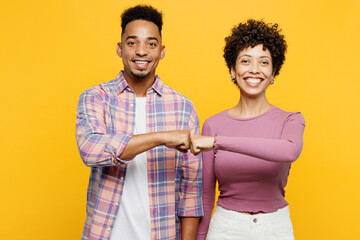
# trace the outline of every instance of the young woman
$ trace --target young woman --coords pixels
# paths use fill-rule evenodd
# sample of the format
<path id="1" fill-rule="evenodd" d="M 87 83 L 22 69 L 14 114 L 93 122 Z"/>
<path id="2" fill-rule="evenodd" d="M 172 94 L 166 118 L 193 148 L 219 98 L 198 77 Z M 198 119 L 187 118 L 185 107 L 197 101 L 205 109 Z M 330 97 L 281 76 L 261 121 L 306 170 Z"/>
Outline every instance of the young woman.
<path id="1" fill-rule="evenodd" d="M 266 24 L 262 21 L 249 20 L 233 28 L 232 34 L 225 39 L 224 57 L 231 74 L 231 80 L 236 84 L 240 91 L 240 98 L 238 104 L 234 107 L 216 114 L 205 121 L 202 136 L 192 136 L 192 152 L 196 154 L 203 152 L 203 188 L 204 214 L 199 224 L 197 239 L 220 239 L 283 240 L 294 239 L 288 204 L 285 200 L 285 188 L 291 165 L 299 156 L 302 150 L 305 121 L 300 112 L 287 112 L 271 104 L 266 97 L 266 90 L 269 85 L 274 84 L 274 77 L 278 75 L 285 58 L 287 45 L 277 25 Z M 215 212 L 211 220 L 215 197 L 215 190 L 217 180 L 220 193 Z"/>

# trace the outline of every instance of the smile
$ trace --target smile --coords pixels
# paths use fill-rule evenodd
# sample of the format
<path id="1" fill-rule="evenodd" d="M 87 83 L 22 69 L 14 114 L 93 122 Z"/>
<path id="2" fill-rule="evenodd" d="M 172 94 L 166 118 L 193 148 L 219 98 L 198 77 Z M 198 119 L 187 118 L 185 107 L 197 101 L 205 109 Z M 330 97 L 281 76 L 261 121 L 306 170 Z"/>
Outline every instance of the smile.
<path id="1" fill-rule="evenodd" d="M 246 84 L 250 86 L 255 87 L 261 84 L 261 82 L 265 79 L 260 78 L 256 78 L 246 77 L 247 78 L 243 78 Z"/>
<path id="2" fill-rule="evenodd" d="M 147 61 L 134 61 L 135 63 L 140 64 L 145 64 L 149 62 Z"/>
<path id="3" fill-rule="evenodd" d="M 246 79 L 244 80 L 250 83 L 259 83 L 262 81 L 259 79 L 253 79 L 249 78 L 251 79 Z"/>
<path id="4" fill-rule="evenodd" d="M 148 64 L 152 61 L 140 59 L 138 60 L 134 60 L 131 62 L 135 63 L 135 67 L 139 69 L 145 69 L 150 65 Z"/>

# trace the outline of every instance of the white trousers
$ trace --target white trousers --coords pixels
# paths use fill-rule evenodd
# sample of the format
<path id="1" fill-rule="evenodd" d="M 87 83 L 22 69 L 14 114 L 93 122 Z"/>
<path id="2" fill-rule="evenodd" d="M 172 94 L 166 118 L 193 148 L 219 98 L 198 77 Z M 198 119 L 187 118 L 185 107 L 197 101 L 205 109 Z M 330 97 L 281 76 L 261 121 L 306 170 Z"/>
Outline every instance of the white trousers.
<path id="1" fill-rule="evenodd" d="M 210 223 L 206 240 L 294 240 L 293 229 L 288 206 L 271 213 L 268 213 L 252 215 L 245 214 L 230 210 L 225 209 L 216 205 L 216 209 Z"/>

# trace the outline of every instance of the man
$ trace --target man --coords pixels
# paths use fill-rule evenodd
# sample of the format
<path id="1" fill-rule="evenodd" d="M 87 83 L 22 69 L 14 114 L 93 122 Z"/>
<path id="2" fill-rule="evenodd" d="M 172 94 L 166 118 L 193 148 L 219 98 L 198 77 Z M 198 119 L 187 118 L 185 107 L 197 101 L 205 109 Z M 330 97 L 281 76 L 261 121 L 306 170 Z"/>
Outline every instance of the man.
<path id="1" fill-rule="evenodd" d="M 91 88 L 82 93 L 79 100 L 77 112 L 76 133 L 78 148 L 85 165 L 91 167 L 87 199 L 87 216 L 82 239 L 180 239 L 180 228 L 182 239 L 195 239 L 199 216 L 203 215 L 201 191 L 202 186 L 200 158 L 188 153 L 191 135 L 199 133 L 198 116 L 192 103 L 185 97 L 164 84 L 155 73 L 158 62 L 165 56 L 165 48 L 162 44 L 161 32 L 162 26 L 162 14 L 150 6 L 136 6 L 125 11 L 122 15 L 122 35 L 117 47 L 117 53 L 123 59 L 124 70 L 119 73 L 115 79 Z"/>

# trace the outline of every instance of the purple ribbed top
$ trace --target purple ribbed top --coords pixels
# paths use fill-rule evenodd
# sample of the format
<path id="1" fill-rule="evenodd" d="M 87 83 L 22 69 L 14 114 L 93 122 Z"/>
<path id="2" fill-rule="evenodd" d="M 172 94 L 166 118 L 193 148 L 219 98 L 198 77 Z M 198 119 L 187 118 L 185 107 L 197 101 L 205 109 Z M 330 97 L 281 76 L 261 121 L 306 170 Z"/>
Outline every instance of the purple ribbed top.
<path id="1" fill-rule="evenodd" d="M 248 118 L 236 118 L 229 115 L 226 110 L 211 117 L 204 122 L 202 135 L 215 136 L 215 146 L 213 151 L 203 153 L 203 193 L 204 215 L 201 219 L 198 231 L 198 239 L 204 239 L 208 229 L 215 199 L 215 185 L 218 180 L 220 194 L 217 204 L 226 209 L 244 212 L 272 212 L 287 205 L 285 198 L 285 188 L 291 164 L 298 158 L 302 150 L 305 121 L 300 112 L 286 112 L 274 106 L 259 116 Z"/>

